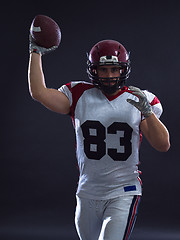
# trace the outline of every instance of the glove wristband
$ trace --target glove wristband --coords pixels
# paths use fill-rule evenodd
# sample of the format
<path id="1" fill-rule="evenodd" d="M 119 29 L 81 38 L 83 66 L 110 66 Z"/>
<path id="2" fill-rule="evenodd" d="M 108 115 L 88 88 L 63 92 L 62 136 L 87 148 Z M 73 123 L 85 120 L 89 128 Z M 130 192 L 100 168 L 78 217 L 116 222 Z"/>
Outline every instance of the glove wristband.
<path id="1" fill-rule="evenodd" d="M 34 48 L 30 50 L 30 53 L 35 53 L 41 55 L 42 55 L 40 51 L 36 48 Z"/>

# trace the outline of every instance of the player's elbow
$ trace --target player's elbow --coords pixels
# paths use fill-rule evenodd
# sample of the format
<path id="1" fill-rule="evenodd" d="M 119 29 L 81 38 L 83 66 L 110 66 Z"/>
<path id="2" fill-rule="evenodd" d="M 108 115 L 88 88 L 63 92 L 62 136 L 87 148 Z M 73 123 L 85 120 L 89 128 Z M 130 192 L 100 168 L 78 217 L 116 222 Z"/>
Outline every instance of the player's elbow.
<path id="1" fill-rule="evenodd" d="M 170 142 L 169 141 L 163 146 L 162 150 L 163 152 L 167 152 L 170 148 Z"/>
<path id="2" fill-rule="evenodd" d="M 154 146 L 155 149 L 160 152 L 167 152 L 169 150 L 170 146 L 170 143 L 168 138 L 167 140 L 162 142 L 156 146 Z"/>
<path id="3" fill-rule="evenodd" d="M 40 94 L 37 92 L 35 92 L 30 90 L 30 94 L 33 99 L 33 100 L 40 101 Z"/>
<path id="4" fill-rule="evenodd" d="M 31 88 L 29 91 L 32 98 L 37 101 L 40 102 L 43 100 L 44 96 L 44 92 L 39 90 L 36 90 Z"/>

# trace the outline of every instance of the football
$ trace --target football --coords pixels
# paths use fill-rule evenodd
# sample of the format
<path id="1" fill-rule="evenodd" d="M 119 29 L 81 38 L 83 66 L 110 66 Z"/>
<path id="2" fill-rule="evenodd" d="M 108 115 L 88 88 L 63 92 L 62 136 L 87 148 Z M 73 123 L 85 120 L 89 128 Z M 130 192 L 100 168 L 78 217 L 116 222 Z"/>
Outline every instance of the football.
<path id="1" fill-rule="evenodd" d="M 30 33 L 34 42 L 39 46 L 46 48 L 50 48 L 54 46 L 59 46 L 61 39 L 61 31 L 57 23 L 51 18 L 47 16 L 43 15 L 36 15 L 31 24 Z"/>

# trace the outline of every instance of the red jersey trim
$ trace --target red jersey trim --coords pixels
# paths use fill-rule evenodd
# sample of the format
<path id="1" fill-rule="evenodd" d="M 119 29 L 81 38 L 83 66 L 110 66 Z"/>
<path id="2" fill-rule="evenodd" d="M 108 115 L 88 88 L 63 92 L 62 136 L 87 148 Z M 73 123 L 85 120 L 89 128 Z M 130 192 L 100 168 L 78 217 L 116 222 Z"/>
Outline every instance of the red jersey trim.
<path id="1" fill-rule="evenodd" d="M 71 87 L 71 83 L 67 83 L 66 85 L 72 94 L 72 98 L 73 100 L 70 110 L 70 116 L 72 117 L 74 125 L 75 126 L 74 118 L 75 110 L 77 103 L 82 94 L 87 90 L 95 87 L 94 85 L 88 84 L 81 82 L 83 83 L 79 83 L 73 87 Z"/>
<path id="2" fill-rule="evenodd" d="M 159 103 L 160 103 L 159 99 L 155 96 L 153 100 L 151 101 L 150 105 L 153 106 Z"/>
<path id="3" fill-rule="evenodd" d="M 127 92 L 128 91 L 128 87 L 124 86 L 121 90 L 122 91 L 120 91 L 115 95 L 111 96 L 111 95 L 104 94 L 107 98 L 110 102 L 111 101 L 115 99 L 125 92 Z M 131 91 L 129 91 L 129 92 L 130 92 Z"/>

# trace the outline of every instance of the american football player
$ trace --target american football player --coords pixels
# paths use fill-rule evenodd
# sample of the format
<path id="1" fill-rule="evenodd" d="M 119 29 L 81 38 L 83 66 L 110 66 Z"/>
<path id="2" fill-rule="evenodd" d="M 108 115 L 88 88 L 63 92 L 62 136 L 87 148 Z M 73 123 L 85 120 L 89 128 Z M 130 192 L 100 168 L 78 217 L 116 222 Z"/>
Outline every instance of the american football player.
<path id="1" fill-rule="evenodd" d="M 159 120 L 162 113 L 162 105 L 156 96 L 151 92 L 132 86 L 126 87 L 126 81 L 129 76 L 131 69 L 129 54 L 122 44 L 113 40 L 103 40 L 94 45 L 88 55 L 87 72 L 91 82 L 81 81 L 73 81 L 62 86 L 58 89 L 51 89 L 46 87 L 42 64 L 42 56 L 46 50 L 34 45 L 32 41 L 30 43 L 30 52 L 29 71 L 28 76 L 30 93 L 33 98 L 41 103 L 49 109 L 58 113 L 70 115 L 75 129 L 76 139 L 76 151 L 80 175 L 76 194 L 77 204 L 75 215 L 75 222 L 78 235 L 81 240 L 127 240 L 129 239 L 136 220 L 138 207 L 142 193 L 142 189 L 140 175 L 138 168 L 140 143 L 143 134 L 155 150 L 163 152 L 168 151 L 170 144 L 168 131 L 164 124 Z M 32 49 L 36 49 L 35 53 Z"/>

